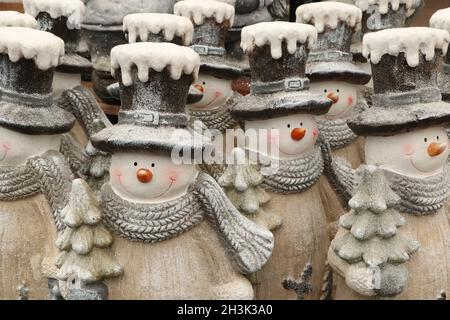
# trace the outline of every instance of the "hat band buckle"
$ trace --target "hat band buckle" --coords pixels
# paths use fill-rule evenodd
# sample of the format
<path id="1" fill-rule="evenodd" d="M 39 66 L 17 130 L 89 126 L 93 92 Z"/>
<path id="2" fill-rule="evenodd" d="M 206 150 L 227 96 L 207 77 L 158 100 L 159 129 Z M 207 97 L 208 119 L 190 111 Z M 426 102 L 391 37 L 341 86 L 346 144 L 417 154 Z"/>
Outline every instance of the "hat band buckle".
<path id="1" fill-rule="evenodd" d="M 192 49 L 198 54 L 201 55 L 212 55 L 221 56 L 226 55 L 226 51 L 225 49 L 221 47 L 217 47 L 202 45 L 192 45 L 191 48 Z"/>
<path id="2" fill-rule="evenodd" d="M 353 60 L 353 55 L 350 53 L 337 50 L 333 50 L 331 51 L 311 52 L 308 57 L 308 63 L 315 62 L 329 61 L 342 62 L 349 62 Z"/>
<path id="3" fill-rule="evenodd" d="M 266 82 L 252 83 L 251 87 L 252 93 L 257 94 L 262 94 L 273 93 L 282 91 L 289 92 L 308 90 L 310 85 L 310 82 L 308 78 L 288 78 L 290 79 L 279 80 L 281 81 Z"/>
<path id="4" fill-rule="evenodd" d="M 150 127 L 167 126 L 182 127 L 187 126 L 187 119 L 186 115 L 182 114 L 165 113 L 152 111 L 141 110 L 137 111 L 119 111 L 119 124 L 126 124 L 133 125 Z"/>

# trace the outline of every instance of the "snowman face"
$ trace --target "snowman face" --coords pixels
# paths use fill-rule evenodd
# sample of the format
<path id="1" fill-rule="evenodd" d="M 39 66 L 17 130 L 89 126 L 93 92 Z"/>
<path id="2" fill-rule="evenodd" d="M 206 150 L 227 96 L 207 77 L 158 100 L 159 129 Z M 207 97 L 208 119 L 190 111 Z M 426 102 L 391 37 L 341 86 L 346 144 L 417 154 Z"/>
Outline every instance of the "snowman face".
<path id="1" fill-rule="evenodd" d="M 110 184 L 115 192 L 122 198 L 129 201 L 137 203 L 157 203 L 171 200 L 183 195 L 187 192 L 189 185 L 195 180 L 197 173 L 195 165 L 175 165 L 172 161 L 170 155 L 156 153 L 134 152 L 124 152 L 122 153 L 115 153 L 112 157 L 112 161 L 110 169 Z"/>
<path id="2" fill-rule="evenodd" d="M 333 104 L 330 110 L 325 117 L 332 119 L 343 117 L 349 114 L 350 110 L 357 104 L 357 86 L 343 82 L 335 81 L 325 81 L 321 82 L 311 83 L 310 91 L 316 94 L 321 94 L 331 100 Z"/>
<path id="3" fill-rule="evenodd" d="M 193 88 L 198 92 L 203 94 L 203 98 L 198 102 L 188 105 L 191 109 L 204 110 L 211 110 L 216 108 L 226 103 L 233 94 L 232 87 L 232 80 L 226 80 L 214 77 L 210 75 L 200 74 L 197 81 L 193 84 Z"/>
<path id="4" fill-rule="evenodd" d="M 269 151 L 271 144 L 278 148 L 279 159 L 295 159 L 306 155 L 312 152 L 319 135 L 317 124 L 315 119 L 312 115 L 302 114 L 296 114 L 272 119 L 252 121 L 246 122 L 245 128 L 246 130 L 253 129 L 257 131 L 263 129 L 268 130 L 266 145 Z M 271 129 L 278 129 L 278 135 L 275 134 Z"/>
<path id="5" fill-rule="evenodd" d="M 59 151 L 60 149 L 60 143 L 61 137 L 58 135 L 33 135 L 23 134 L 15 131 L 0 127 L 0 166 L 17 166 L 24 165 L 29 158 L 41 155 L 50 150 Z"/>
<path id="6" fill-rule="evenodd" d="M 443 127 L 433 127 L 387 137 L 366 137 L 366 144 L 365 148 L 366 154 L 366 163 L 380 165 L 385 169 L 401 174 L 419 178 L 432 176 L 441 172 L 445 164 L 450 153 L 449 148 L 449 140 L 446 132 Z"/>

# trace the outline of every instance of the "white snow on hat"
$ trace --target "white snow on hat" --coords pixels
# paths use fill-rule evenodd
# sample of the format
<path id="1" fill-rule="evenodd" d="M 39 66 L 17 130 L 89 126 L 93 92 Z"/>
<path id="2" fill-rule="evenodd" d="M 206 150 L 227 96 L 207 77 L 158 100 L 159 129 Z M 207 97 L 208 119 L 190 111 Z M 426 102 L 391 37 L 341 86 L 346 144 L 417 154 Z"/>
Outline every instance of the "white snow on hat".
<path id="1" fill-rule="evenodd" d="M 4 54 L 8 54 L 9 58 L 12 62 L 17 62 L 21 59 L 32 59 L 40 70 L 47 70 L 58 65 L 65 52 L 63 40 L 50 33 L 27 28 L 17 27 L 0 27 L 0 53 Z"/>
<path id="2" fill-rule="evenodd" d="M 440 49 L 446 55 L 450 39 L 450 35 L 447 31 L 423 27 L 417 27 L 413 28 L 401 28 L 389 29 L 372 33 L 366 34 L 363 40 L 363 53 L 364 57 L 369 58 L 373 64 L 378 64 L 384 54 L 397 56 L 401 53 L 405 54 L 409 66 L 414 67 L 418 66 L 419 62 L 420 53 L 424 54 L 428 62 L 434 58 L 436 49 Z"/>
<path id="3" fill-rule="evenodd" d="M 208 1 L 202 0 L 184 0 L 176 3 L 174 7 L 174 14 L 177 15 L 186 17 L 192 20 L 197 25 L 203 24 L 206 18 L 214 18 L 217 23 L 222 23 L 225 21 L 229 21 L 232 26 L 234 22 L 235 11 L 234 6 L 226 3 L 212 0 Z"/>
<path id="4" fill-rule="evenodd" d="M 274 59 L 278 59 L 282 57 L 282 43 L 286 41 L 289 54 L 293 54 L 296 52 L 298 43 L 305 44 L 309 48 L 313 48 L 314 45 L 317 39 L 317 31 L 315 27 L 305 24 L 285 22 L 263 22 L 243 28 L 241 36 L 241 48 L 246 52 L 251 52 L 255 47 L 262 47 L 265 45 L 269 45 L 271 49 L 271 54 Z"/>
<path id="5" fill-rule="evenodd" d="M 70 30 L 76 29 L 80 29 L 81 23 L 83 18 L 84 10 L 84 3 L 79 0 L 23 0 L 24 9 L 26 13 L 31 15 L 37 17 L 40 12 L 45 12 L 49 14 L 54 20 L 62 16 L 68 17 L 67 26 Z"/>
<path id="6" fill-rule="evenodd" d="M 430 20 L 430 26 L 433 28 L 444 30 L 450 32 L 450 8 L 445 8 L 447 9 L 441 9 L 434 13 Z"/>
<path id="7" fill-rule="evenodd" d="M 23 14 L 19 12 L 15 11 L 0 11 L 0 27 L 24 27 L 28 28 L 37 29 L 38 28 L 38 24 L 36 20 L 33 16 L 27 14 Z"/>
<path id="8" fill-rule="evenodd" d="M 200 66 L 200 58 L 198 54 L 190 48 L 180 46 L 170 43 L 159 43 L 141 42 L 139 43 L 127 44 L 114 47 L 111 52 L 111 73 L 115 76 L 117 71 L 120 69 L 122 74 L 122 81 L 125 86 L 131 86 L 133 83 L 133 75 L 132 73 L 133 67 L 137 67 L 138 77 L 141 82 L 147 82 L 149 79 L 149 70 L 153 70 L 157 72 L 162 72 L 165 68 L 169 68 L 172 79 L 177 80 L 183 75 L 192 75 L 197 79 Z"/>

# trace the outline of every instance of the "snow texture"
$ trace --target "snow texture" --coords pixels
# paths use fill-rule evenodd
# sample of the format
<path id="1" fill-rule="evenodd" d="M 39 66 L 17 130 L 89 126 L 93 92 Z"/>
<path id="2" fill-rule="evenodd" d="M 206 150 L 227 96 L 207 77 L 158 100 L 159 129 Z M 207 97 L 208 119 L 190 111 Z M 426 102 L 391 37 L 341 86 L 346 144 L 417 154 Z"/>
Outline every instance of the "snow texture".
<path id="1" fill-rule="evenodd" d="M 234 6 L 226 3 L 212 0 L 211 1 L 197 0 L 184 0 L 186 1 L 181 1 L 175 4 L 174 9 L 174 14 L 177 15 L 186 17 L 192 20 L 197 25 L 203 25 L 205 18 L 214 18 L 219 25 L 225 21 L 229 21 L 232 26 L 234 22 L 235 11 Z"/>
<path id="2" fill-rule="evenodd" d="M 435 13 L 434 13 L 430 20 L 430 26 L 433 28 L 444 30 L 450 32 L 450 7 L 449 8 L 439 10 Z"/>
<path id="3" fill-rule="evenodd" d="M 125 86 L 131 86 L 133 83 L 133 75 L 132 73 L 133 67 L 137 67 L 139 80 L 146 83 L 149 79 L 149 69 L 153 70 L 157 72 L 161 72 L 169 66 L 172 79 L 177 80 L 184 74 L 192 74 L 197 80 L 200 64 L 200 56 L 188 47 L 183 47 L 168 43 L 155 43 L 143 42 L 138 43 L 117 46 L 111 50 L 111 71 L 114 77 L 117 70 L 121 68 L 122 76 L 122 81 Z"/>
<path id="4" fill-rule="evenodd" d="M 373 64 L 378 64 L 384 54 L 388 54 L 393 56 L 397 56 L 401 53 L 405 54 L 409 67 L 418 67 L 420 53 L 424 54 L 429 62 L 434 58 L 436 49 L 442 50 L 444 55 L 447 53 L 450 37 L 447 31 L 423 27 L 416 27 L 414 28 L 405 28 L 389 29 L 367 34 L 363 38 L 363 53 L 364 57 L 369 58 Z"/>
<path id="5" fill-rule="evenodd" d="M 124 32 L 128 32 L 129 40 L 130 43 L 136 43 L 138 36 L 142 42 L 147 42 L 150 34 L 156 34 L 163 33 L 165 40 L 169 42 L 173 40 L 175 36 L 182 38 L 183 42 L 186 46 L 191 44 L 194 32 L 192 22 L 187 18 L 170 14 L 144 13 L 139 13 L 126 16 L 123 21 L 123 28 Z"/>
<path id="6" fill-rule="evenodd" d="M 40 70 L 47 70 L 58 65 L 65 52 L 63 40 L 50 33 L 27 28 L 15 27 L 2 27 L 0 30 L 0 53 L 7 54 L 12 62 L 17 62 L 21 59 L 32 59 Z"/>
<path id="7" fill-rule="evenodd" d="M 367 11 L 370 5 L 378 5 L 380 14 L 387 14 L 389 10 L 389 3 L 391 6 L 392 10 L 397 11 L 400 7 L 400 5 L 404 4 L 408 10 L 413 9 L 417 2 L 416 0 L 356 0 L 355 5 L 360 8 L 363 12 Z"/>
<path id="8" fill-rule="evenodd" d="M 317 32 L 316 28 L 310 25 L 286 22 L 264 22 L 243 28 L 241 38 L 241 48 L 247 53 L 252 51 L 256 45 L 256 47 L 262 47 L 268 44 L 271 48 L 271 54 L 274 59 L 278 59 L 282 57 L 282 47 L 283 41 L 287 43 L 288 53 L 293 54 L 296 52 L 298 44 L 306 44 L 308 48 L 313 48 L 317 38 Z"/>
<path id="9" fill-rule="evenodd" d="M 299 6 L 296 12 L 297 22 L 308 24 L 314 24 L 319 33 L 322 33 L 327 26 L 332 29 L 336 29 L 341 21 L 354 28 L 362 19 L 362 13 L 360 9 L 352 5 L 335 2 L 327 2 L 323 3 L 312 3 Z"/>
<path id="10" fill-rule="evenodd" d="M 36 22 L 35 18 L 30 15 L 21 13 L 16 11 L 0 11 L 0 27 L 24 27 L 28 28 L 37 29 L 38 27 L 37 20 Z"/>
<path id="11" fill-rule="evenodd" d="M 25 8 L 25 13 L 29 14 L 35 17 L 37 17 L 40 12 L 45 12 L 49 14 L 54 20 L 62 16 L 67 18 L 67 27 L 71 30 L 76 29 L 80 29 L 84 13 L 84 3 L 79 0 L 63 0 L 65 1 L 57 0 L 23 0 L 24 10 Z"/>

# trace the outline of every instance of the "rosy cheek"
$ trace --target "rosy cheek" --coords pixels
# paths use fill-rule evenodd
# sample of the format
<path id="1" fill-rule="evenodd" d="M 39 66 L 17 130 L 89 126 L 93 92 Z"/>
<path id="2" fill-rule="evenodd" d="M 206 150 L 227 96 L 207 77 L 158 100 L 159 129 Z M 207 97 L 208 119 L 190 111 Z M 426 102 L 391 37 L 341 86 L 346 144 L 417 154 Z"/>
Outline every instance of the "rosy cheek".
<path id="1" fill-rule="evenodd" d="M 8 143 L 4 143 L 3 146 L 3 148 L 7 151 L 11 150 L 12 146 Z"/>
<path id="2" fill-rule="evenodd" d="M 123 172 L 121 168 L 118 168 L 114 169 L 113 173 L 115 178 L 118 182 L 121 182 L 121 180 L 123 176 Z"/>
<path id="3" fill-rule="evenodd" d="M 407 144 L 403 146 L 403 154 L 409 156 L 413 154 L 414 153 L 414 149 L 412 145 L 411 144 Z"/>
<path id="4" fill-rule="evenodd" d="M 355 100 L 356 99 L 352 96 L 349 96 L 347 100 L 347 102 L 349 106 L 353 105 L 353 104 Z"/>
<path id="5" fill-rule="evenodd" d="M 218 91 L 217 90 L 215 94 L 217 98 L 218 97 L 220 97 L 224 94 L 222 92 Z"/>
<path id="6" fill-rule="evenodd" d="M 172 182 L 174 182 L 178 180 L 179 178 L 179 172 L 175 170 L 172 170 L 168 171 L 167 175 L 171 181 Z"/>
<path id="7" fill-rule="evenodd" d="M 317 128 L 316 127 L 313 131 L 313 136 L 315 137 L 319 137 L 319 132 Z"/>

